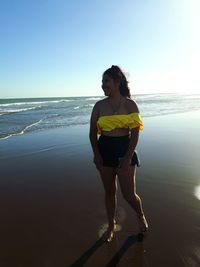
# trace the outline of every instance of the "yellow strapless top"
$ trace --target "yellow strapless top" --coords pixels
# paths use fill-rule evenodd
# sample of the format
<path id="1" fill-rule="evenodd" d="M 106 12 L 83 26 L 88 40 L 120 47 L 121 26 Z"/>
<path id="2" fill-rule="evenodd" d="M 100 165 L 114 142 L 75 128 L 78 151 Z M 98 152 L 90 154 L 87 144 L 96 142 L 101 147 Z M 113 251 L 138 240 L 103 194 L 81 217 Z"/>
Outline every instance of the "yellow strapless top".
<path id="1" fill-rule="evenodd" d="M 130 129 L 137 128 L 138 126 L 139 130 L 143 130 L 143 125 L 140 114 L 138 113 L 130 113 L 128 114 L 117 115 L 101 116 L 99 117 L 97 123 L 98 134 L 101 134 L 102 131 L 111 131 L 117 128 L 128 128 Z"/>

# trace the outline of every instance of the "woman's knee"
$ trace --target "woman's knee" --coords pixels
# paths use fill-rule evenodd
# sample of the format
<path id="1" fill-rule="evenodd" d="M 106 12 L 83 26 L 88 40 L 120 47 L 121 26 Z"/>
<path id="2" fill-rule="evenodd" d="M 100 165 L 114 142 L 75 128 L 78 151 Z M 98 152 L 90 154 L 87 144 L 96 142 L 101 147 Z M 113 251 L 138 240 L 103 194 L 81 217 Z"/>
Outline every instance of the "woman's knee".
<path id="1" fill-rule="evenodd" d="M 117 186 L 118 185 L 114 184 L 112 186 L 105 188 L 105 197 L 108 198 L 112 198 L 116 196 Z"/>
<path id="2" fill-rule="evenodd" d="M 108 175 L 101 175 L 101 178 L 103 182 L 105 193 L 106 197 L 113 196 L 116 194 L 117 188 L 117 184 L 116 177 L 115 175 L 111 173 L 110 175 L 106 174 Z"/>
<path id="3" fill-rule="evenodd" d="M 123 193 L 123 196 L 125 200 L 129 203 L 137 203 L 138 201 L 138 197 L 136 193 Z"/>

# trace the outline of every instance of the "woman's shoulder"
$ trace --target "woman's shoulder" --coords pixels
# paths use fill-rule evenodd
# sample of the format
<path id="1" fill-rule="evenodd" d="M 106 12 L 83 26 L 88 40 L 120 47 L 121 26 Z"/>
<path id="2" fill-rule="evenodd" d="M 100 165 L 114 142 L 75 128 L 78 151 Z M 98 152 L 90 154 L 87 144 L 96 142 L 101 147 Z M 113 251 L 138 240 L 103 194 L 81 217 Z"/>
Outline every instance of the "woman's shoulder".
<path id="1" fill-rule="evenodd" d="M 102 99 L 96 102 L 95 105 L 97 108 L 100 108 L 104 106 L 107 101 L 107 98 L 103 98 L 105 99 Z"/>
<path id="2" fill-rule="evenodd" d="M 98 101 L 94 104 L 93 111 L 94 112 L 98 113 L 99 114 L 100 114 L 102 109 L 105 109 L 105 105 L 107 98 L 103 99 L 102 99 Z"/>
<path id="3" fill-rule="evenodd" d="M 127 97 L 125 99 L 125 104 L 127 108 L 129 111 L 130 112 L 139 112 L 139 109 L 137 104 L 134 100 Z"/>

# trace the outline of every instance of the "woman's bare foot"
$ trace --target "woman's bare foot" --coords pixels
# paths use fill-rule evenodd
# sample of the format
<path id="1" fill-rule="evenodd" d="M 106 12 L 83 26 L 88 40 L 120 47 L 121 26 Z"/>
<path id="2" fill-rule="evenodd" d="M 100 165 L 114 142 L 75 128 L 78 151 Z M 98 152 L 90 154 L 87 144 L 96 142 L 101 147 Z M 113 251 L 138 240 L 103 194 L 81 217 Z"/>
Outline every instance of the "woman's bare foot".
<path id="1" fill-rule="evenodd" d="M 114 219 L 114 223 L 108 227 L 108 228 L 105 233 L 104 232 L 103 239 L 104 241 L 109 243 L 110 242 L 112 241 L 114 234 L 114 232 L 116 228 L 116 222 Z"/>
<path id="2" fill-rule="evenodd" d="M 138 217 L 138 221 L 140 229 L 141 234 L 142 233 L 146 233 L 148 230 L 148 224 L 144 214 L 137 216 Z"/>

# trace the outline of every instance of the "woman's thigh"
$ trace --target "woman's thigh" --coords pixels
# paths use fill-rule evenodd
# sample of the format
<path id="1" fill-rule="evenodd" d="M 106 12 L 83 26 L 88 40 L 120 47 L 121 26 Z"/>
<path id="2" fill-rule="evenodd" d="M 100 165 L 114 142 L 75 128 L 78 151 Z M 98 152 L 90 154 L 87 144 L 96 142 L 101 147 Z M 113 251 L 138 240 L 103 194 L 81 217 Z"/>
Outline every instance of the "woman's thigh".
<path id="1" fill-rule="evenodd" d="M 110 167 L 102 167 L 99 172 L 100 172 L 101 179 L 103 183 L 104 187 L 106 193 L 111 194 L 111 193 L 115 193 L 116 189 L 116 172 L 114 168 Z"/>
<path id="2" fill-rule="evenodd" d="M 117 169 L 117 173 L 118 179 L 122 193 L 123 195 L 128 197 L 129 196 L 133 196 L 136 192 L 136 182 L 135 178 L 136 172 L 136 166 L 130 166 L 130 168 L 129 168 L 125 171 L 124 172 L 119 169 Z"/>

